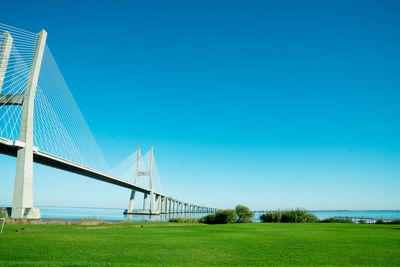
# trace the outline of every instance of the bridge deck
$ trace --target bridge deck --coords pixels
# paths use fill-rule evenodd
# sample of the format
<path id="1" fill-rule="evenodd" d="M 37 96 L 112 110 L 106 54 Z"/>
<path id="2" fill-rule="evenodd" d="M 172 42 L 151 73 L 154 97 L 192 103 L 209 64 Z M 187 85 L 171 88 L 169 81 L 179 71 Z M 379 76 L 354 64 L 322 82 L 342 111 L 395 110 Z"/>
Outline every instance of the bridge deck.
<path id="1" fill-rule="evenodd" d="M 38 150 L 33 152 L 33 158 L 34 162 L 44 165 L 81 175 L 99 180 L 119 186 L 127 188 L 136 190 L 140 192 L 149 194 L 150 190 L 118 178 L 84 166 L 61 158 L 55 156 Z M 13 142 L 6 139 L 0 138 L 0 153 L 3 154 L 15 157 L 17 156 L 18 146 L 15 146 Z M 157 193 L 158 196 L 163 194 Z"/>
<path id="2" fill-rule="evenodd" d="M 35 149 L 34 148 L 33 155 L 33 161 L 37 163 L 62 170 L 74 173 L 105 182 L 130 189 L 138 191 L 143 193 L 150 194 L 151 191 L 148 189 L 134 184 L 116 177 L 67 160 L 63 159 L 51 154 Z M 0 154 L 3 154 L 14 157 L 17 157 L 17 152 L 21 144 L 10 140 L 6 139 L 0 137 Z M 193 205 L 193 204 L 182 201 L 176 199 L 166 195 L 158 192 L 154 192 L 157 196 L 167 197 L 167 198 L 185 205 Z M 208 208 L 197 205 L 194 205 L 203 208 Z"/>

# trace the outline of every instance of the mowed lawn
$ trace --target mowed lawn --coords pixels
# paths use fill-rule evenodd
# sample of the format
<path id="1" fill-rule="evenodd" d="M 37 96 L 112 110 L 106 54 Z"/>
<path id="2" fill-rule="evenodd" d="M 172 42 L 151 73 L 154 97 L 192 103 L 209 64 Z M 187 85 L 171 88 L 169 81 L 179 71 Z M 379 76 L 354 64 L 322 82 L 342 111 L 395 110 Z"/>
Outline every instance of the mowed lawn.
<path id="1" fill-rule="evenodd" d="M 136 223 L 120 223 L 94 226 L 60 225 L 5 225 L 5 231 L 0 236 L 0 266 L 27 266 L 31 265 L 56 266 L 167 266 L 295 266 L 400 266 L 400 225 L 368 225 L 346 224 L 264 224 L 260 223 L 246 224 L 216 225 L 161 223 L 145 223 L 143 227 Z"/>

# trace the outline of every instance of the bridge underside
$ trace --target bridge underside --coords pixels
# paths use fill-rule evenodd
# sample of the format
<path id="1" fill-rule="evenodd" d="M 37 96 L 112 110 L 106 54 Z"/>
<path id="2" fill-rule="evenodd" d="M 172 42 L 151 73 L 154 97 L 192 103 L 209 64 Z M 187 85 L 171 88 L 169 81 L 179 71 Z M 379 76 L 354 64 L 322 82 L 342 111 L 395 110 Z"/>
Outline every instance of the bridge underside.
<path id="1" fill-rule="evenodd" d="M 124 187 L 130 189 L 149 194 L 150 190 L 146 189 L 123 180 L 101 172 L 94 170 L 67 160 L 62 159 L 50 154 L 40 151 L 33 151 L 33 161 L 37 163 L 51 167 L 81 175 L 99 180 L 105 182 Z M 19 147 L 15 145 L 12 141 L 4 139 L 0 139 L 0 153 L 3 154 L 14 157 L 16 157 Z"/>

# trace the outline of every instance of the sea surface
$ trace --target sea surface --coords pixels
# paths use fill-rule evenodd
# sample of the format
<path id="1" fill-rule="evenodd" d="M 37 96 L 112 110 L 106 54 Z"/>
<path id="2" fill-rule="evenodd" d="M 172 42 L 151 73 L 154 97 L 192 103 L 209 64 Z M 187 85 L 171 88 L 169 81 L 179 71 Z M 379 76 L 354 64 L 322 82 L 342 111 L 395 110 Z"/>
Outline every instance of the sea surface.
<path id="1" fill-rule="evenodd" d="M 42 219 L 79 219 L 96 217 L 97 219 L 122 221 L 126 220 L 135 221 L 167 221 L 171 217 L 201 217 L 207 215 L 207 213 L 195 214 L 180 214 L 148 215 L 124 215 L 123 213 L 125 209 L 113 208 L 74 207 L 57 207 L 44 206 L 40 207 L 39 206 Z M 320 219 L 324 219 L 332 217 L 370 218 L 371 219 L 400 219 L 400 210 L 346 210 L 324 211 L 309 211 Z M 254 218 L 254 222 L 260 222 L 259 216 L 265 212 L 256 211 Z"/>

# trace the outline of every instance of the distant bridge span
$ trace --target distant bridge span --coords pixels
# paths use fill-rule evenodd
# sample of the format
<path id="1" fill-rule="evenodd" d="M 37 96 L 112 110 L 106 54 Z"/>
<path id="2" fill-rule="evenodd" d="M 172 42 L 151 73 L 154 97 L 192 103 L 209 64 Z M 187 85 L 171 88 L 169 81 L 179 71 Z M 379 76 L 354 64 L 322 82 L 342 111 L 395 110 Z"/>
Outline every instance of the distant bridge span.
<path id="1" fill-rule="evenodd" d="M 200 206 L 179 200 L 158 192 L 155 192 L 151 190 L 118 178 L 114 176 L 101 172 L 56 156 L 36 149 L 33 149 L 33 162 L 65 171 L 77 174 L 112 184 L 145 194 L 145 196 L 150 195 L 154 195 L 155 199 L 158 203 L 158 210 L 146 213 L 145 206 L 141 214 L 177 213 L 194 212 L 200 213 L 203 212 L 214 212 L 215 208 Z M 7 156 L 17 157 L 18 150 L 22 148 L 21 142 L 13 141 L 2 138 L 0 138 L 0 154 L 9 155 Z"/>
<path id="2" fill-rule="evenodd" d="M 0 133 L 11 131 L 11 136 L 0 136 L 0 154 L 12 156 L 17 158 L 14 186 L 13 204 L 11 218 L 17 218 L 40 219 L 40 210 L 33 207 L 33 162 L 37 163 L 123 187 L 132 190 L 126 214 L 155 214 L 177 212 L 193 213 L 208 212 L 214 212 L 215 209 L 180 201 L 159 192 L 153 191 L 153 148 L 150 149 L 150 161 L 148 169 L 144 170 L 139 167 L 140 157 L 140 151 L 138 147 L 136 173 L 133 183 L 121 179 L 96 169 L 102 166 L 84 166 L 82 162 L 78 163 L 73 161 L 66 155 L 55 155 L 48 150 L 41 144 L 42 150 L 34 146 L 34 115 L 36 102 L 42 103 L 43 99 L 36 97 L 37 86 L 47 39 L 47 32 L 43 30 L 36 34 L 9 26 L 0 23 L 0 29 L 5 27 L 0 43 L 0 121 L 4 120 Z M 64 126 L 57 120 L 58 116 L 41 118 L 44 127 L 48 127 L 48 122 L 55 121 L 59 122 L 54 132 L 60 135 L 57 139 L 57 145 L 62 140 L 66 140 L 60 146 L 67 146 L 74 143 L 71 138 L 59 129 L 72 128 L 70 124 Z M 133 210 L 136 192 L 144 193 L 143 210 Z M 137 184 L 138 176 L 147 176 L 149 180 L 149 188 L 142 187 Z M 54 111 L 53 107 L 46 105 L 45 114 Z M 17 138 L 13 135 L 13 131 L 19 127 L 19 134 Z M 16 118 L 15 112 L 19 110 L 20 107 L 21 115 Z M 85 135 L 80 135 L 76 137 L 84 139 Z M 55 76 L 57 72 L 51 72 L 51 76 Z M 79 154 L 74 150 L 70 154 Z M 68 110 L 68 114 L 61 115 L 66 117 L 70 115 Z M 45 144 L 48 141 L 46 135 Z M 150 201 L 150 209 L 147 207 Z M 87 149 L 81 152 L 86 153 Z M 30 60 L 30 65 L 26 64 Z"/>

